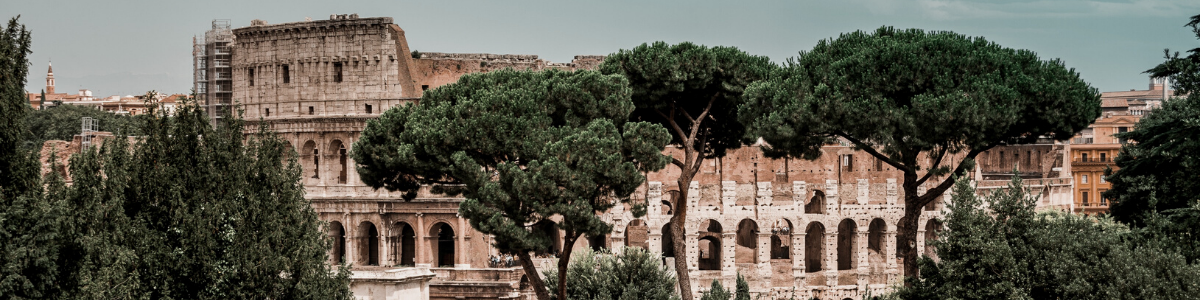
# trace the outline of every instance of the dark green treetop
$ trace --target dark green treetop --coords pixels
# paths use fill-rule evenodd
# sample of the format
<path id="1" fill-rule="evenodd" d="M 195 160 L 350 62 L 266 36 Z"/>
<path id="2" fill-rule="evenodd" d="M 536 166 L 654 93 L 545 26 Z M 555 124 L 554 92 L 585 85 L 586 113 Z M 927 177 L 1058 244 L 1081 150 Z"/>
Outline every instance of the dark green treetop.
<path id="1" fill-rule="evenodd" d="M 953 176 L 940 177 L 952 171 L 957 174 L 970 169 L 975 155 L 998 145 L 1028 143 L 1041 138 L 1068 139 L 1100 116 L 1099 93 L 1059 60 L 1042 61 L 1031 51 L 1005 48 L 981 38 L 970 38 L 956 33 L 883 27 L 871 32 L 858 31 L 820 42 L 810 51 L 803 51 L 770 79 L 756 83 L 746 90 L 747 102 L 739 107 L 739 116 L 751 129 L 751 136 L 760 136 L 769 144 L 763 148 L 769 157 L 785 156 L 814 159 L 820 156 L 822 146 L 837 139 L 842 139 L 903 173 L 904 216 L 899 225 L 899 253 L 904 259 L 904 274 L 915 275 L 917 254 L 913 248 L 920 208 L 933 201 L 953 185 Z M 918 195 L 918 187 L 934 179 L 925 194 Z"/>
<path id="2" fill-rule="evenodd" d="M 529 226 L 559 216 L 558 228 L 566 232 L 559 258 L 559 276 L 565 276 L 572 243 L 582 235 L 597 236 L 609 233 L 612 228 L 597 215 L 621 203 L 629 203 L 628 197 L 645 179 L 641 173 L 661 169 L 668 161 L 661 151 L 670 138 L 665 129 L 650 122 L 626 122 L 634 107 L 629 98 L 629 89 L 625 78 L 592 71 L 517 71 L 508 69 L 463 76 L 458 82 L 425 92 L 419 105 L 394 108 L 368 124 L 351 154 L 365 183 L 374 187 L 413 192 L 422 184 L 441 183 L 459 183 L 465 185 L 460 212 L 477 231 L 494 236 L 495 247 L 501 251 L 518 255 L 541 299 L 550 297 L 528 256 L 530 251 L 549 248 L 553 237 Z M 645 214 L 645 203 L 630 203 L 635 215 Z M 563 294 L 565 281 L 560 278 L 559 295 Z"/>
<path id="3" fill-rule="evenodd" d="M 733 296 L 730 291 L 724 288 L 718 280 L 714 279 L 710 285 L 710 289 L 702 293 L 701 300 L 729 300 L 733 298 Z"/>
<path id="4" fill-rule="evenodd" d="M 1186 56 L 1180 57 L 1178 52 L 1172 54 L 1169 49 L 1164 50 L 1164 55 L 1167 57 L 1165 62 L 1145 72 L 1155 77 L 1171 77 L 1173 86 L 1176 91 L 1175 95 L 1194 94 L 1200 91 L 1200 46 L 1186 51 L 1190 53 Z M 1185 28 L 1189 26 L 1198 39 L 1200 39 L 1200 14 L 1191 17 L 1189 22 L 1185 24 Z"/>
<path id="5" fill-rule="evenodd" d="M 590 300 L 623 300 L 627 299 L 668 300 L 678 299 L 675 289 L 674 273 L 666 268 L 656 254 L 639 247 L 625 247 L 618 253 L 593 252 L 589 249 L 576 253 L 567 270 L 567 299 Z M 544 271 L 548 285 L 557 285 L 557 274 L 554 269 Z"/>

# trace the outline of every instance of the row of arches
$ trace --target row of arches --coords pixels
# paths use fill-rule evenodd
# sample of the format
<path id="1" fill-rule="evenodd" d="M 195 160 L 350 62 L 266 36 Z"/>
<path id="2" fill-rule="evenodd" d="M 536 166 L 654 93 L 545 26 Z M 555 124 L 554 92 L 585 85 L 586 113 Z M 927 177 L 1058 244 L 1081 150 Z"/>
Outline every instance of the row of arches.
<path id="1" fill-rule="evenodd" d="M 325 183 L 347 184 L 349 173 L 348 150 L 345 143 L 340 140 L 335 139 L 330 142 L 327 148 L 321 149 L 312 139 L 305 142 L 298 153 L 300 156 L 300 161 L 303 171 L 302 179 L 303 177 L 308 184 L 316 184 L 323 178 L 330 180 Z"/>
<path id="2" fill-rule="evenodd" d="M 331 239 L 333 243 L 330 253 L 330 262 L 336 264 L 346 263 L 348 258 L 348 251 L 356 251 L 352 264 L 362 266 L 381 266 L 381 243 L 388 243 L 390 252 L 385 254 L 397 265 L 411 266 L 416 264 L 417 250 L 417 239 L 413 226 L 403 222 L 397 222 L 392 225 L 391 236 L 382 237 L 375 225 L 369 221 L 360 222 L 352 236 L 349 236 L 342 224 L 337 221 L 332 221 L 327 228 L 327 234 Z M 448 223 L 438 222 L 431 227 L 426 242 L 432 256 L 431 265 L 439 267 L 451 267 L 455 264 L 456 236 L 453 228 Z"/>
<path id="3" fill-rule="evenodd" d="M 826 204 L 826 197 L 823 191 L 817 190 L 814 194 L 804 206 L 804 214 L 826 214 L 827 209 Z M 674 211 L 674 205 L 672 196 L 664 196 L 659 205 L 659 210 L 662 215 L 672 215 Z M 677 195 L 674 193 L 670 193 L 667 195 Z"/>

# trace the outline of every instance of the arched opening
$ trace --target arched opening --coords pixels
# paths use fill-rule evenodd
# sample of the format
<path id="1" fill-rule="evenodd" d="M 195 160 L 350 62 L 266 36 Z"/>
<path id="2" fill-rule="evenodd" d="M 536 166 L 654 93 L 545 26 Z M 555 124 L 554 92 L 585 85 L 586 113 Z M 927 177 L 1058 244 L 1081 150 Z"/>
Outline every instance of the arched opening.
<path id="1" fill-rule="evenodd" d="M 550 241 L 545 247 L 534 251 L 534 255 L 538 257 L 551 257 L 557 255 L 562 249 L 561 239 L 558 226 L 555 222 L 548 220 L 543 220 L 533 225 L 533 234 L 534 238 L 544 239 Z"/>
<path id="2" fill-rule="evenodd" d="M 431 229 L 430 236 L 437 238 L 432 248 L 433 252 L 436 253 L 435 258 L 434 265 L 438 267 L 452 267 L 455 263 L 454 257 L 455 255 L 455 233 L 451 226 L 445 223 L 437 223 Z"/>
<path id="3" fill-rule="evenodd" d="M 886 279 L 885 274 L 887 262 L 883 251 L 884 247 L 886 230 L 887 226 L 884 220 L 877 218 L 872 220 L 869 225 L 867 246 L 868 250 L 868 265 L 870 277 L 870 284 L 882 283 L 886 283 Z"/>
<path id="4" fill-rule="evenodd" d="M 408 224 L 403 222 L 399 222 L 394 225 L 392 230 L 397 235 L 393 237 L 392 246 L 393 252 L 393 260 L 397 265 L 404 266 L 411 266 L 415 265 L 415 230 Z"/>
<path id="5" fill-rule="evenodd" d="M 327 234 L 331 239 L 333 243 L 330 252 L 330 259 L 333 264 L 341 264 L 345 262 L 345 253 L 346 237 L 344 228 L 340 222 L 334 221 L 327 226 Z"/>
<path id="6" fill-rule="evenodd" d="M 367 221 L 365 221 L 359 224 L 357 232 L 358 233 L 356 241 L 358 248 L 358 252 L 357 264 L 369 266 L 379 266 L 379 235 L 375 225 Z"/>
<path id="7" fill-rule="evenodd" d="M 821 223 L 815 222 L 811 222 L 806 229 L 805 244 L 805 266 L 806 272 L 817 272 L 823 269 L 822 263 L 824 255 L 824 240 L 825 228 Z"/>
<path id="8" fill-rule="evenodd" d="M 635 219 L 628 224 L 624 233 L 625 235 L 625 246 L 630 247 L 639 247 L 644 249 L 648 248 L 647 245 L 648 236 L 649 232 L 645 222 L 639 219 Z"/>
<path id="9" fill-rule="evenodd" d="M 661 245 L 661 250 L 663 257 L 674 257 L 673 234 L 670 228 L 670 223 L 667 223 L 662 227 L 661 232 L 662 240 Z"/>
<path id="10" fill-rule="evenodd" d="M 838 270 L 849 270 L 855 267 L 857 262 L 856 257 L 853 253 L 857 226 L 853 220 L 845 219 L 838 225 L 837 250 L 837 254 Z"/>
<path id="11" fill-rule="evenodd" d="M 757 236 L 759 231 L 756 222 L 750 219 L 743 219 L 738 225 L 735 242 L 736 246 L 735 253 L 735 263 L 758 263 L 757 246 Z"/>
<path id="12" fill-rule="evenodd" d="M 826 209 L 825 200 L 825 195 L 822 191 L 814 191 L 814 196 L 810 199 L 809 203 L 805 205 L 805 214 L 824 214 Z"/>
<path id="13" fill-rule="evenodd" d="M 593 251 L 600 251 L 608 248 L 607 243 L 607 235 L 599 235 L 597 236 L 588 236 L 587 240 L 589 245 Z"/>
<path id="14" fill-rule="evenodd" d="M 771 230 L 772 231 L 771 244 L 771 259 L 791 259 L 792 233 L 792 226 L 791 222 L 785 219 L 781 219 L 776 221 Z"/>
<path id="15" fill-rule="evenodd" d="M 719 222 L 712 220 L 705 220 L 700 225 L 700 230 L 698 233 L 698 266 L 700 270 L 720 270 L 722 257 L 721 244 L 721 238 L 723 229 Z"/>
<path id="16" fill-rule="evenodd" d="M 319 178 L 319 169 L 320 162 L 319 149 L 317 149 L 314 141 L 310 140 L 303 145 L 301 153 L 301 161 L 304 177 L 309 184 L 315 184 Z"/>
<path id="17" fill-rule="evenodd" d="M 331 142 L 329 149 L 335 152 L 331 153 L 333 162 L 333 170 L 338 184 L 346 184 L 348 175 L 347 170 L 348 166 L 347 161 L 347 150 L 344 144 L 339 140 L 335 140 Z"/>
<path id="18" fill-rule="evenodd" d="M 936 248 L 933 243 L 934 241 L 938 239 L 938 234 L 942 229 L 942 224 L 935 219 L 930 219 L 927 223 L 925 227 L 925 234 L 924 232 L 925 242 L 924 249 L 925 255 L 937 261 Z"/>
<path id="19" fill-rule="evenodd" d="M 668 200 L 665 199 L 661 201 L 660 206 L 660 211 L 662 215 L 673 215 L 672 206 L 673 208 L 672 203 Z"/>

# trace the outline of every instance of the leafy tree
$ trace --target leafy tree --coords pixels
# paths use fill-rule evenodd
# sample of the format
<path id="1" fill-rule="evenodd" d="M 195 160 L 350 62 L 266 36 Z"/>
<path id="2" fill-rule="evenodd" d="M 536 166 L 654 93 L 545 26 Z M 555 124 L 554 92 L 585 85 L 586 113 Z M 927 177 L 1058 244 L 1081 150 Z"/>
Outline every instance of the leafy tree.
<path id="1" fill-rule="evenodd" d="M 26 129 L 22 122 L 29 110 L 28 99 L 24 91 L 24 86 L 28 73 L 29 62 L 27 57 L 31 52 L 31 34 L 18 21 L 19 16 L 11 19 L 5 27 L 0 28 L 0 194 L 10 198 L 37 187 L 38 176 L 31 176 L 35 170 L 27 168 L 29 152 L 18 149 Z"/>
<path id="2" fill-rule="evenodd" d="M 1065 140 L 1095 120 L 1100 115 L 1099 94 L 1059 60 L 1042 61 L 1031 51 L 1005 48 L 981 38 L 971 38 L 950 32 L 927 32 L 915 29 L 903 30 L 883 27 L 871 33 L 858 31 L 820 42 L 810 51 L 803 51 L 773 78 L 752 85 L 746 92 L 747 102 L 739 107 L 739 116 L 755 136 L 761 136 L 767 143 L 763 151 L 770 157 L 792 157 L 815 159 L 820 156 L 822 145 L 841 139 L 903 173 L 904 215 L 898 223 L 898 253 L 904 260 L 904 275 L 917 276 L 916 230 L 921 208 L 934 201 L 953 185 L 954 179 L 946 173 L 960 174 L 973 168 L 973 157 L 997 145 L 1028 143 L 1042 137 Z M 918 194 L 918 186 L 929 186 L 924 194 Z"/>
<path id="3" fill-rule="evenodd" d="M 750 300 L 750 296 L 748 283 L 740 273 L 738 272 L 736 282 L 736 289 L 735 300 Z"/>
<path id="4" fill-rule="evenodd" d="M 630 50 L 622 50 L 606 57 L 598 69 L 605 74 L 618 74 L 628 78 L 632 91 L 633 104 L 637 107 L 630 119 L 656 123 L 670 129 L 671 143 L 682 150 L 682 157 L 672 157 L 670 162 L 681 170 L 677 181 L 678 191 L 672 191 L 673 215 L 670 222 L 674 248 L 675 266 L 683 300 L 693 300 L 687 262 L 685 235 L 682 225 L 687 219 L 688 209 L 687 205 L 688 187 L 705 159 L 725 156 L 727 149 L 741 147 L 745 128 L 736 118 L 736 107 L 743 102 L 743 89 L 754 81 L 764 78 L 776 67 L 767 57 L 750 55 L 733 47 L 707 47 L 686 42 L 670 46 L 662 41 L 649 45 L 643 44 Z"/>
<path id="5" fill-rule="evenodd" d="M 732 299 L 733 295 L 726 289 L 722 286 L 718 280 L 714 279 L 711 285 L 709 290 L 702 293 L 701 300 L 728 300 Z"/>
<path id="6" fill-rule="evenodd" d="M 99 130 L 112 132 L 116 135 L 138 136 L 142 134 L 139 122 L 145 122 L 149 115 L 128 116 L 115 114 L 111 112 L 103 111 L 88 107 L 72 105 L 61 105 L 32 111 L 24 121 L 29 130 L 24 138 L 24 144 L 31 149 L 40 149 L 46 140 L 64 140 L 69 141 L 76 135 L 81 134 L 81 118 L 88 117 L 98 120 Z"/>
<path id="7" fill-rule="evenodd" d="M 1127 227 L 1108 218 L 1099 219 L 1056 211 L 1036 212 L 1036 196 L 1030 195 L 1017 177 L 1008 186 L 981 199 L 969 183 L 962 181 L 955 184 L 953 199 L 946 222 L 947 228 L 934 243 L 940 263 L 925 257 L 921 260 L 922 279 L 908 278 L 912 285 L 899 291 L 896 295 L 903 299 L 1191 299 L 1200 291 L 1200 266 L 1187 264 L 1178 253 L 1138 242 Z"/>
<path id="8" fill-rule="evenodd" d="M 557 249 L 558 263 L 557 295 L 567 295 L 566 273 L 574 242 L 583 236 L 602 236 L 613 229 L 598 215 L 620 203 L 629 203 L 628 197 L 644 180 L 642 173 L 662 169 L 668 160 L 661 152 L 670 137 L 664 128 L 651 123 L 626 121 L 633 110 L 627 81 L 620 76 L 604 75 L 594 71 L 529 71 L 499 70 L 493 72 L 465 75 L 458 82 L 425 92 L 419 105 L 394 108 L 368 124 L 352 153 L 363 181 L 371 186 L 413 192 L 423 184 L 462 182 L 464 198 L 459 211 L 477 231 L 494 236 L 494 245 L 500 252 L 518 255 L 539 299 L 549 299 L 550 295 L 532 262 L 529 252 L 548 249 L 558 233 L 530 229 L 534 224 L 560 216 L 559 228 L 565 232 L 561 249 Z M 645 203 L 631 203 L 635 217 L 645 213 Z"/>
<path id="9" fill-rule="evenodd" d="M 666 300 L 679 299 L 675 292 L 675 283 L 673 272 L 667 270 L 653 253 L 638 247 L 624 247 L 622 252 L 615 254 L 596 252 L 587 249 L 574 255 L 567 270 L 567 299 L 631 299 Z M 556 285 L 558 278 L 556 270 L 546 270 L 547 285 Z M 556 293 L 551 294 L 557 298 Z"/>
<path id="10" fill-rule="evenodd" d="M 1105 193 L 1105 197 L 1112 199 L 1111 212 L 1116 219 L 1140 228 L 1148 240 L 1161 242 L 1165 245 L 1180 250 L 1192 263 L 1200 258 L 1200 195 L 1200 185 L 1194 172 L 1200 164 L 1200 142 L 1195 133 L 1200 131 L 1200 74 L 1200 49 L 1193 49 L 1188 57 L 1168 57 L 1167 61 L 1146 72 L 1158 77 L 1172 77 L 1177 94 L 1187 94 L 1186 98 L 1175 98 L 1164 102 L 1163 107 L 1150 112 L 1136 125 L 1133 131 L 1117 135 L 1135 142 L 1126 145 L 1115 161 L 1119 169 L 1108 177 L 1113 188 Z M 1195 15 L 1187 25 L 1200 37 L 1200 15 Z"/>

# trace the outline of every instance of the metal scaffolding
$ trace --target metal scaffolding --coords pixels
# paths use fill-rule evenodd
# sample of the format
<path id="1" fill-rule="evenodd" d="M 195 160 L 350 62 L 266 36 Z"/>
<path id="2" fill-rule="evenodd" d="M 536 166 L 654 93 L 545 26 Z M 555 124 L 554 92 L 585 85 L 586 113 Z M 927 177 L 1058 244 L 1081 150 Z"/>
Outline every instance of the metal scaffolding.
<path id="1" fill-rule="evenodd" d="M 231 50 L 234 40 L 229 19 L 214 19 L 212 23 L 212 28 L 205 32 L 203 42 L 197 41 L 197 37 L 193 37 L 194 77 L 194 87 L 198 103 L 204 107 L 214 125 L 218 124 L 231 114 L 232 100 L 232 85 Z"/>

